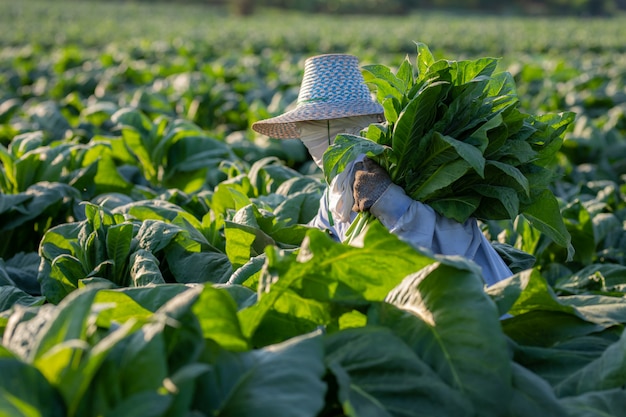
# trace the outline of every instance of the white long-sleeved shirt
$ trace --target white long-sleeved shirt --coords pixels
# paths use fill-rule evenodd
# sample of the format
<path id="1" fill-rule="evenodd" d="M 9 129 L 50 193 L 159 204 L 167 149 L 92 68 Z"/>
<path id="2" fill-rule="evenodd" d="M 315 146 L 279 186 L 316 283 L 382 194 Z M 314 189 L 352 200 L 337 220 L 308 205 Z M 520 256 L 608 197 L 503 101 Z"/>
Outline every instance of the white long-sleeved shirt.
<path id="1" fill-rule="evenodd" d="M 403 189 L 395 184 L 391 184 L 371 208 L 370 212 L 379 219 L 384 226 L 402 240 L 418 248 L 425 248 L 437 254 L 450 255 L 460 255 L 475 262 L 481 267 L 485 284 L 489 286 L 509 277 L 513 274 L 479 228 L 476 219 L 470 218 L 463 224 L 438 214 L 428 205 L 414 200 L 407 196 Z M 318 214 L 311 220 L 310 225 L 327 230 L 341 241 L 345 240 L 347 230 L 351 222 L 334 219 L 331 223 L 329 192 L 325 192 L 321 199 Z"/>

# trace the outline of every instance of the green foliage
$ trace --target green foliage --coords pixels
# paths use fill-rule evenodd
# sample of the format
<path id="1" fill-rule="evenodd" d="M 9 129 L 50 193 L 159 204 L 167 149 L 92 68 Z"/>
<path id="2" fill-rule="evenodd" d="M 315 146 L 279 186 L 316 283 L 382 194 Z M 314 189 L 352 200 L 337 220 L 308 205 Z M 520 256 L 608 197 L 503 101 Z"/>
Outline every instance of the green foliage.
<path id="1" fill-rule="evenodd" d="M 358 155 L 368 153 L 387 170 L 392 180 L 404 189 L 408 196 L 431 206 L 439 213 L 462 223 L 470 217 L 486 220 L 514 219 L 521 213 L 536 227 L 560 245 L 568 248 L 568 259 L 573 255 L 570 234 L 563 223 L 557 200 L 548 188 L 552 174 L 547 168 L 560 148 L 565 130 L 574 119 L 574 113 L 535 116 L 520 112 L 513 77 L 508 73 L 494 73 L 498 60 L 489 58 L 467 61 L 435 60 L 427 45 L 418 43 L 415 67 L 406 59 L 394 75 L 390 68 L 381 65 L 365 66 L 365 80 L 376 86 L 378 99 L 385 109 L 386 125 L 374 127 L 365 134 L 365 138 L 342 134 L 324 156 L 325 173 L 328 182 Z"/>
<path id="2" fill-rule="evenodd" d="M 623 274 L 613 284 L 622 288 L 576 298 L 555 294 L 537 269 L 530 269 L 484 291 L 479 270 L 470 262 L 444 257 L 433 258 L 415 251 L 379 226 L 370 228 L 359 248 L 330 241 L 321 231 L 310 230 L 298 254 L 270 251 L 257 293 L 243 286 L 164 284 L 141 288 L 109 289 L 93 286 L 75 290 L 58 304 L 12 310 L 1 328 L 3 333 L 2 376 L 3 410 L 39 408 L 44 397 L 50 414 L 75 415 L 127 411 L 161 416 L 192 409 L 205 415 L 257 415 L 260 411 L 282 415 L 344 415 L 372 408 L 382 415 L 407 415 L 417 407 L 441 415 L 506 415 L 531 416 L 536 412 L 558 416 L 585 405 L 598 412 L 616 407 L 616 389 L 623 384 L 623 336 L 614 328 L 626 322 L 622 302 L 624 283 Z M 8 381 L 12 371 L 28 377 L 32 389 Z M 379 274 L 372 274 L 368 264 L 387 265 Z M 507 310 L 515 316 L 501 321 L 498 317 Z M 403 254 L 395 259 L 406 262 L 389 262 L 392 253 Z"/>
<path id="3" fill-rule="evenodd" d="M 149 202 L 121 207 L 127 215 L 117 212 L 111 212 L 94 205 L 85 205 L 85 220 L 56 226 L 47 231 L 41 242 L 40 251 L 42 262 L 38 277 L 43 293 L 50 302 L 56 303 L 83 284 L 94 281 L 99 284 L 103 280 L 110 281 L 114 286 L 133 287 L 161 284 L 168 282 L 225 282 L 230 275 L 232 267 L 226 255 L 213 248 L 199 231 L 200 223 L 191 216 L 176 207 L 163 204 L 153 206 Z"/>
<path id="4" fill-rule="evenodd" d="M 139 110 L 126 108 L 119 110 L 111 116 L 111 120 L 121 131 L 121 141 L 117 138 L 108 140 L 115 152 L 115 157 L 121 161 L 138 167 L 144 179 L 154 187 L 177 188 L 185 192 L 197 191 L 204 186 L 214 186 L 225 178 L 215 174 L 223 160 L 233 160 L 235 156 L 226 144 L 208 136 L 196 125 L 188 121 L 178 119 L 170 121 L 162 117 L 158 117 L 154 121 Z"/>
<path id="5" fill-rule="evenodd" d="M 412 415 L 419 409 L 439 416 L 488 415 L 516 416 L 617 415 L 623 409 L 625 252 L 624 135 L 623 19 L 521 19 L 513 17 L 424 13 L 393 17 L 299 15 L 259 9 L 253 19 L 228 18 L 220 9 L 149 2 L 0 2 L 0 188 L 0 415 L 106 415 L 254 415 L 351 416 L 369 413 L 391 416 Z M 507 165 L 528 163 L 529 148 L 524 145 L 481 158 L 472 149 L 443 135 L 433 136 L 437 159 L 461 155 L 459 167 L 504 178 L 516 192 L 548 189 L 558 200 L 546 202 L 572 237 L 575 257 L 523 217 L 480 223 L 517 275 L 485 290 L 474 263 L 416 252 L 375 223 L 354 246 L 341 244 L 304 225 L 315 215 L 325 185 L 300 142 L 255 137 L 248 128 L 253 121 L 283 112 L 296 99 L 304 56 L 339 51 L 356 54 L 376 77 L 391 80 L 385 110 L 394 123 L 404 118 L 402 86 L 412 85 L 443 56 L 454 56 L 490 71 L 494 94 L 516 83 L 519 114 L 508 109 L 490 123 L 540 131 L 558 124 L 558 118 L 515 124 L 514 116 L 574 111 L 578 116 L 565 133 L 562 146 L 534 149 L 546 158 L 536 162 L 557 176 L 519 175 Z M 415 74 L 405 58 L 415 39 L 434 47 L 429 55 L 424 49 Z M 473 137 L 476 143 L 506 136 L 507 131 L 486 126 Z M 405 119 L 400 129 L 417 135 L 421 127 Z M 384 137 L 394 132 L 373 124 L 368 134 Z M 367 152 L 383 155 L 384 146 L 371 142 Z M 501 56 L 494 71 L 492 62 L 471 57 Z M 453 111 L 459 116 L 477 109 L 462 105 Z M 424 90 L 433 95 L 448 88 L 442 85 Z M 544 215 L 541 204 L 530 214 Z M 475 93 L 469 86 L 458 97 Z"/>

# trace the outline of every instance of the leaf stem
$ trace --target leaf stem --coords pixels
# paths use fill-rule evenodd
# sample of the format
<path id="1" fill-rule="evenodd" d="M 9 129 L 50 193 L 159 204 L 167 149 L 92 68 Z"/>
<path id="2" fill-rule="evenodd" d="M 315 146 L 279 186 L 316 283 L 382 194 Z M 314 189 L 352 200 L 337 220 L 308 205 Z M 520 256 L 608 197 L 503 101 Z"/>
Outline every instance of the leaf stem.
<path id="1" fill-rule="evenodd" d="M 366 212 L 359 212 L 351 224 L 346 232 L 346 237 L 344 242 L 350 244 L 367 229 L 367 226 L 376 218 L 368 211 Z"/>

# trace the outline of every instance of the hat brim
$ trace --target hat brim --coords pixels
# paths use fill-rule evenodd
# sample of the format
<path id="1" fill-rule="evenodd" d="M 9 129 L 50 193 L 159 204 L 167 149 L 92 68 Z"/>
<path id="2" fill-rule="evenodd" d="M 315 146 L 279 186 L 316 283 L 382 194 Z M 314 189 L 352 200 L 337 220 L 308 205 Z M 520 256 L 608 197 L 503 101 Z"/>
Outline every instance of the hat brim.
<path id="1" fill-rule="evenodd" d="M 298 122 L 331 119 L 337 119 L 347 117 L 384 114 L 384 108 L 377 102 L 369 100 L 362 101 L 351 101 L 348 103 L 327 103 L 323 102 L 300 105 L 294 109 L 278 116 L 253 123 L 252 128 L 255 131 L 273 138 L 283 139 L 300 138 L 300 131 L 296 123 Z"/>

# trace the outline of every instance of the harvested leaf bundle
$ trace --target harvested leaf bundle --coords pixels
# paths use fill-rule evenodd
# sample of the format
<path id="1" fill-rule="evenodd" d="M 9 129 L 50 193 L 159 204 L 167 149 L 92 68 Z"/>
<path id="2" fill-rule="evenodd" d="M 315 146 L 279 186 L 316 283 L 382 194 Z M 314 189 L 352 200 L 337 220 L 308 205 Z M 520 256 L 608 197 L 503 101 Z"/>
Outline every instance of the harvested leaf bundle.
<path id="1" fill-rule="evenodd" d="M 365 80 L 377 87 L 377 96 L 385 110 L 386 123 L 370 125 L 364 136 L 340 135 L 324 156 L 324 169 L 328 182 L 360 154 L 367 154 L 387 170 L 393 182 L 401 186 L 410 197 L 427 204 L 444 216 L 463 222 L 470 217 L 486 220 L 514 219 L 518 214 L 523 214 L 537 228 L 559 244 L 571 248 L 570 237 L 562 220 L 557 200 L 548 188 L 555 175 L 548 166 L 561 146 L 563 133 L 575 116 L 570 112 L 537 116 L 520 111 L 513 77 L 507 72 L 496 72 L 497 58 L 459 61 L 436 60 L 426 45 L 418 43 L 416 68 L 406 59 L 395 73 L 383 65 L 364 66 Z"/>

